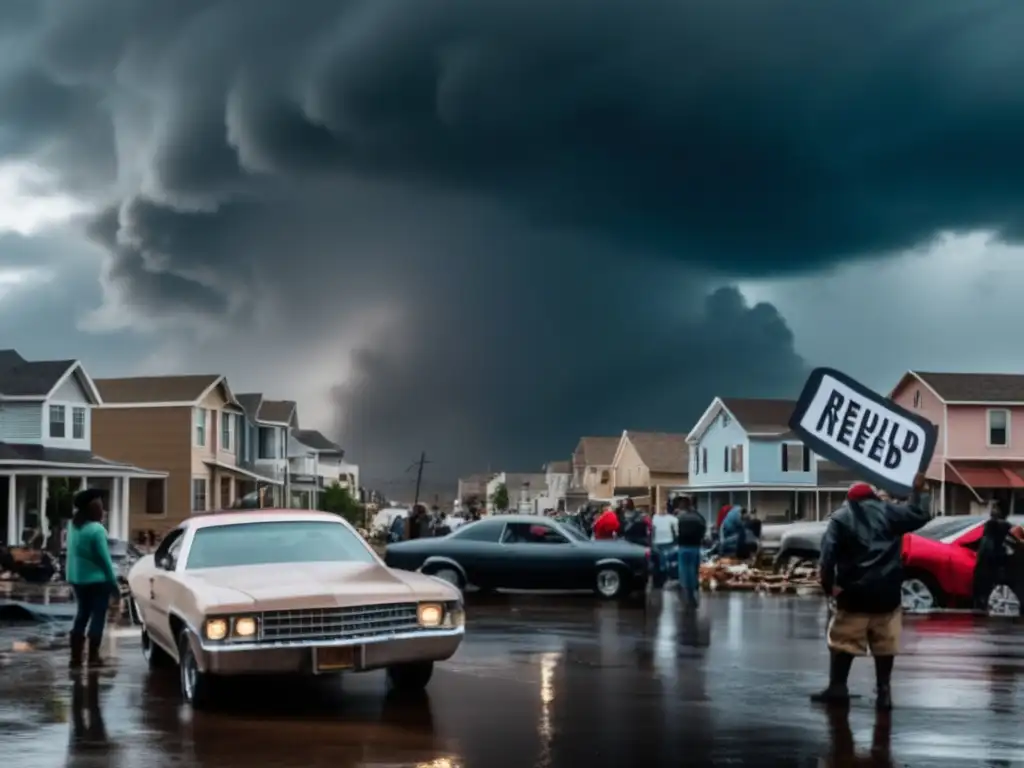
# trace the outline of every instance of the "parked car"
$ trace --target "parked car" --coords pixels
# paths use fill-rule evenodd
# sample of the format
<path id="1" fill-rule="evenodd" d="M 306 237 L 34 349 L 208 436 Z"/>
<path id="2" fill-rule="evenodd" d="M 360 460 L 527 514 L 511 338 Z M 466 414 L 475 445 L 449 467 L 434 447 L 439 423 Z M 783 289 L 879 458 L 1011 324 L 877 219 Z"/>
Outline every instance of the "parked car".
<path id="1" fill-rule="evenodd" d="M 142 625 L 142 652 L 152 668 L 174 662 L 179 668 L 183 700 L 199 708 L 209 701 L 212 686 L 222 677 L 241 674 L 320 675 L 385 668 L 393 689 L 420 689 L 428 684 L 434 663 L 454 655 L 464 634 L 464 616 L 460 592 L 437 578 L 388 568 L 355 530 L 339 516 L 315 511 L 265 510 L 211 513 L 194 516 L 166 535 L 154 554 L 142 557 L 129 572 L 132 618 Z"/>
<path id="2" fill-rule="evenodd" d="M 471 585 L 483 590 L 505 589 L 554 590 L 591 589 L 604 599 L 621 598 L 646 585 L 650 555 L 648 548 L 620 540 L 594 542 L 573 526 L 564 525 L 551 519 L 529 515 L 500 515 L 471 523 L 444 537 L 414 540 L 388 545 L 384 562 L 392 567 L 434 575 L 461 589 Z"/>
<path id="3" fill-rule="evenodd" d="M 820 521 L 805 521 L 788 524 L 780 535 L 774 560 L 774 566 L 777 571 L 786 571 L 798 566 L 816 564 L 820 556 L 821 542 L 828 525 L 828 519 Z"/>
<path id="4" fill-rule="evenodd" d="M 120 539 L 108 537 L 107 542 L 110 555 L 118 575 L 122 580 L 126 579 L 131 568 L 144 554 L 130 542 Z M 66 578 L 66 549 L 60 553 L 60 572 L 62 578 Z"/>
<path id="5" fill-rule="evenodd" d="M 904 578 L 903 587 L 903 608 L 910 612 L 926 612 L 936 608 L 969 607 L 973 599 L 974 571 L 977 560 L 977 553 L 987 516 L 939 517 L 915 533 L 904 536 L 903 545 Z M 1021 578 L 1024 574 L 1024 563 L 1020 556 L 1010 557 L 1010 572 L 1006 574 L 1006 583 L 997 584 L 988 597 L 987 610 L 990 615 L 1020 616 L 1021 612 Z M 1011 518 L 1010 523 L 1018 526 L 1023 518 Z"/>

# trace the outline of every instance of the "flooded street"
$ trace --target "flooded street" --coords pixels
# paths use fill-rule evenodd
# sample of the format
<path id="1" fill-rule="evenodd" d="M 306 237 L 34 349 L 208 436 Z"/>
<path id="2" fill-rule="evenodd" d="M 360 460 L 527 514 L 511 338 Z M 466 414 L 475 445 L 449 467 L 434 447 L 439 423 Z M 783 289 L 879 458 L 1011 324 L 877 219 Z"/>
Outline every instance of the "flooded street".
<path id="1" fill-rule="evenodd" d="M 824 683 L 827 655 L 823 639 L 825 612 L 821 601 L 736 594 L 709 598 L 700 619 L 684 619 L 671 592 L 643 607 L 599 604 L 587 599 L 500 597 L 470 603 L 467 639 L 455 658 L 439 667 L 423 699 L 397 699 L 386 695 L 383 672 L 295 685 L 258 679 L 233 685 L 217 711 L 194 713 L 179 704 L 175 672 L 148 673 L 133 631 L 115 638 L 117 669 L 73 683 L 66 669 L 66 652 L 40 651 L 7 654 L 0 670 L 0 731 L 6 763 L 24 768 L 59 766 L 205 766 L 209 768 L 308 766 L 432 766 L 437 767 L 688 765 L 808 766 L 849 764 L 854 752 L 865 757 L 861 765 L 960 766 L 1024 764 L 1024 736 L 1022 732 L 1024 652 L 1019 626 L 958 616 L 909 619 L 896 675 L 894 713 L 875 719 L 870 661 L 857 662 L 850 685 L 860 697 L 847 715 L 832 716 L 808 702 L 807 695 Z M 4 638 L 39 630 L 6 628 Z"/>

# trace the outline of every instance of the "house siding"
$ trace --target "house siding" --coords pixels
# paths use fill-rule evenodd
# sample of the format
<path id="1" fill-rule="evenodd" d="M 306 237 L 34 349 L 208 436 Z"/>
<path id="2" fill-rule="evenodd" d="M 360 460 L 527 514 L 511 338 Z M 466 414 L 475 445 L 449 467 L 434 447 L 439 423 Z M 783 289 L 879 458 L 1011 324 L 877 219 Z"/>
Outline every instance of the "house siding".
<path id="1" fill-rule="evenodd" d="M 892 401 L 910 411 L 927 419 L 937 426 L 938 434 L 935 452 L 926 473 L 929 477 L 936 478 L 941 476 L 941 469 L 944 458 L 944 427 L 946 406 L 931 390 L 915 377 L 910 376 L 897 391 L 893 393 Z M 953 445 L 957 431 L 950 423 L 950 453 L 954 456 Z M 915 399 L 919 399 L 919 403 L 915 407 Z"/>
<path id="2" fill-rule="evenodd" d="M 77 374 L 73 374 L 51 395 L 50 400 L 68 404 L 83 405 L 91 405 L 92 402 L 81 385 L 80 380 Z"/>
<path id="3" fill-rule="evenodd" d="M 799 440 L 788 439 L 786 440 L 750 440 L 749 445 L 749 484 L 754 485 L 777 485 L 781 486 L 804 485 L 812 487 L 817 483 L 816 460 L 812 453 L 809 471 L 782 471 L 782 447 L 785 443 L 802 445 Z"/>
<path id="4" fill-rule="evenodd" d="M 1024 460 L 1024 408 L 1020 407 L 991 405 L 985 406 L 960 406 L 950 405 L 948 409 L 948 458 L 956 459 Z M 1009 411 L 1009 445 L 1002 447 L 988 446 L 988 412 L 992 409 L 1000 409 Z"/>
<path id="5" fill-rule="evenodd" d="M 691 455 L 689 471 L 689 486 L 694 487 L 709 487 L 738 484 L 746 482 L 747 469 L 752 466 L 748 438 L 745 431 L 739 423 L 730 418 L 728 425 L 723 419 L 723 414 L 719 413 L 708 428 L 691 447 Z M 744 460 L 744 470 L 739 472 L 725 471 L 724 462 L 724 454 L 726 447 L 743 446 Z M 705 473 L 702 461 L 704 450 L 707 450 L 707 470 Z"/>
<path id="6" fill-rule="evenodd" d="M 613 481 L 614 487 L 650 487 L 650 473 L 648 468 L 644 463 L 635 447 L 627 437 L 623 437 L 618 454 L 617 461 L 612 467 Z"/>
<path id="7" fill-rule="evenodd" d="M 41 443 L 43 424 L 43 407 L 41 403 L 15 403 L 8 402 L 0 404 L 0 441 L 16 443 Z"/>
<path id="8" fill-rule="evenodd" d="M 136 481 L 131 484 L 130 503 L 130 528 L 132 532 L 149 529 L 166 532 L 191 515 L 191 443 L 192 409 L 187 407 L 151 408 L 99 408 L 93 411 L 93 449 L 96 454 L 108 459 L 169 473 L 167 480 L 165 514 L 160 516 L 146 514 L 145 497 L 145 483 Z"/>

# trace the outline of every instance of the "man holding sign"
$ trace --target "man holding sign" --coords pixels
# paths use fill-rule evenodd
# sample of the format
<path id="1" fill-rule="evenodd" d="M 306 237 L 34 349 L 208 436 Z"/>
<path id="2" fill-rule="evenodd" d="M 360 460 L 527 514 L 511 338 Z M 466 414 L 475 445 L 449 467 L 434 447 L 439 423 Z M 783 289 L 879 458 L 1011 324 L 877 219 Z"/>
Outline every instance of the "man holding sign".
<path id="1" fill-rule="evenodd" d="M 880 499 L 873 487 L 859 482 L 849 489 L 846 502 L 832 515 L 822 542 L 820 561 L 821 584 L 826 594 L 836 598 L 837 610 L 829 624 L 827 638 L 831 654 L 829 686 L 811 697 L 814 702 L 844 704 L 850 700 L 847 683 L 854 657 L 871 653 L 875 661 L 878 709 L 888 710 L 892 705 L 890 685 L 895 656 L 898 651 L 902 617 L 902 536 L 922 527 L 930 518 L 930 497 L 925 493 L 926 477 L 920 472 L 913 478 L 910 497 L 906 505 Z"/>

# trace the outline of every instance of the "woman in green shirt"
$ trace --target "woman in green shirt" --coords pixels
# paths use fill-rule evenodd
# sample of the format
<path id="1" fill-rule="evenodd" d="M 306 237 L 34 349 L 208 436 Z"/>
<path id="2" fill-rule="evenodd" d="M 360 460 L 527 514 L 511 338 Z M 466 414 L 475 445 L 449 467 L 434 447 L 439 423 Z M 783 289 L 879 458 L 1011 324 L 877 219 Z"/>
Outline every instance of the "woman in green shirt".
<path id="1" fill-rule="evenodd" d="M 88 638 L 88 663 L 90 667 L 103 666 L 100 650 L 107 614 L 112 596 L 118 592 L 117 576 L 107 545 L 107 532 L 102 523 L 104 515 L 103 498 L 104 492 L 98 489 L 87 489 L 76 494 L 74 501 L 75 513 L 68 531 L 66 568 L 67 578 L 73 589 L 77 604 L 77 609 L 70 636 L 72 668 L 81 667 L 85 643 Z"/>

